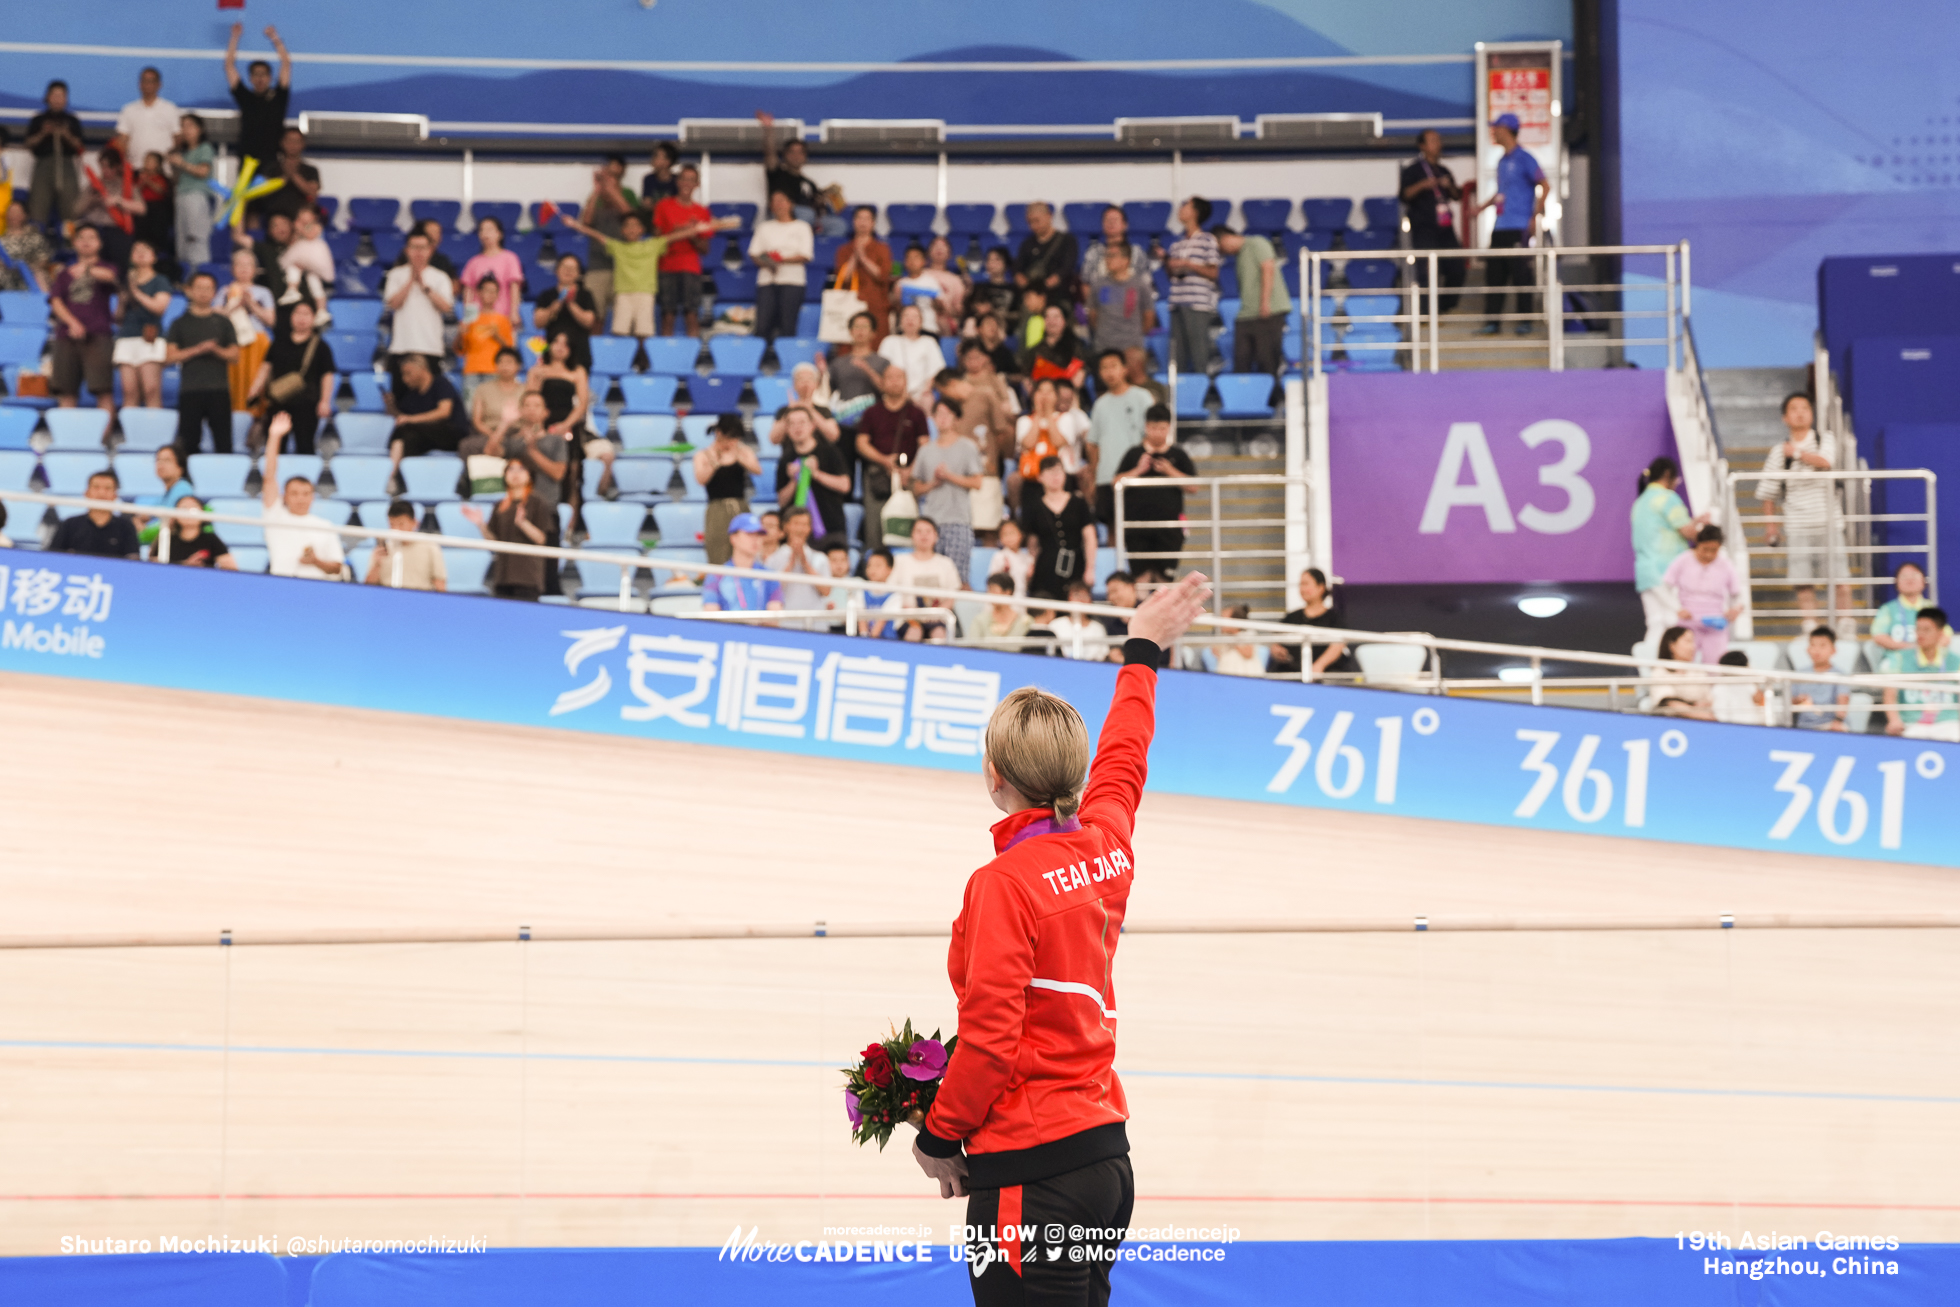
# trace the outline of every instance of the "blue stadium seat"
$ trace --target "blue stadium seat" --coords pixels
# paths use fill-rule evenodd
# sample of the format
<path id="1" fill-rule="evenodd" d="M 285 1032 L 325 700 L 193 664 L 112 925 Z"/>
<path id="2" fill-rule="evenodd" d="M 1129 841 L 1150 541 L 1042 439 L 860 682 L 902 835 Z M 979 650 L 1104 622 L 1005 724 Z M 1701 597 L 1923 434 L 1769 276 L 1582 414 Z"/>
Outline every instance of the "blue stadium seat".
<path id="1" fill-rule="evenodd" d="M 1245 231 L 1270 235 L 1286 228 L 1293 209 L 1292 201 L 1285 199 L 1246 199 L 1241 204 Z"/>
<path id="2" fill-rule="evenodd" d="M 617 418 L 614 433 L 619 439 L 623 448 L 628 451 L 657 448 L 672 443 L 675 432 L 675 421 L 671 415 L 624 413 Z"/>
<path id="3" fill-rule="evenodd" d="M 480 594 L 488 592 L 487 580 L 488 572 L 495 555 L 490 550 L 443 546 L 442 551 L 447 575 L 446 584 L 447 592 L 461 594 Z"/>
<path id="4" fill-rule="evenodd" d="M 502 225 L 507 238 L 516 233 L 521 221 L 523 207 L 520 202 L 476 201 L 471 205 L 471 217 L 473 224 L 487 218 L 496 218 Z"/>
<path id="5" fill-rule="evenodd" d="M 390 529 L 387 513 L 391 501 L 385 497 L 359 502 L 356 512 L 359 524 L 371 530 L 383 530 Z M 415 505 L 418 524 L 424 511 L 423 506 Z"/>
<path id="6" fill-rule="evenodd" d="M 707 498 L 705 489 L 696 478 L 691 457 L 681 457 L 676 460 L 676 468 L 682 484 L 684 501 L 692 503 L 705 503 Z"/>
<path id="7" fill-rule="evenodd" d="M 36 409 L 21 407 L 5 406 L 0 408 L 0 450 L 29 450 L 29 436 L 39 423 L 40 413 Z M 174 437 L 175 423 L 175 413 L 170 411 L 171 432 Z M 163 413 L 168 410 L 155 410 Z M 127 413 L 135 410 L 123 410 Z"/>
<path id="8" fill-rule="evenodd" d="M 1346 277 L 1350 287 L 1359 290 L 1385 290 L 1395 287 L 1397 276 L 1397 268 L 1394 260 L 1384 259 L 1349 260 L 1346 265 Z"/>
<path id="9" fill-rule="evenodd" d="M 321 212 L 323 224 L 330 226 L 336 216 L 339 206 L 339 201 L 337 197 L 325 195 L 316 196 L 315 202 L 316 206 Z"/>
<path id="10" fill-rule="evenodd" d="M 561 228 L 549 229 L 554 255 L 554 260 L 568 255 L 576 257 L 589 267 L 590 263 L 589 239 L 581 234 Z"/>
<path id="11" fill-rule="evenodd" d="M 230 552 L 240 572 L 265 575 L 269 568 L 269 551 L 261 545 L 238 545 L 231 547 Z M 234 531 L 242 529 L 228 524 L 219 524 L 219 529 L 228 529 Z"/>
<path id="12" fill-rule="evenodd" d="M 1345 249 L 1359 251 L 1384 251 L 1396 248 L 1399 241 L 1399 229 L 1374 229 L 1359 231 L 1349 229 L 1344 234 Z"/>
<path id="13" fill-rule="evenodd" d="M 931 234 L 937 211 L 933 204 L 890 204 L 886 210 L 888 229 L 896 244 L 899 239 L 913 238 L 924 244 Z"/>
<path id="14" fill-rule="evenodd" d="M 757 204 L 745 202 L 715 202 L 708 206 L 711 214 L 717 218 L 738 217 L 741 229 L 746 230 L 754 226 L 759 210 Z"/>
<path id="15" fill-rule="evenodd" d="M 706 377 L 695 376 L 689 380 L 689 392 L 691 400 L 691 411 L 704 414 L 723 414 L 737 411 L 740 396 L 747 378 L 717 374 Z"/>
<path id="16" fill-rule="evenodd" d="M 1172 219 L 1173 205 L 1166 201 L 1131 201 L 1122 205 L 1130 230 L 1144 240 L 1168 230 Z"/>
<path id="17" fill-rule="evenodd" d="M 27 491 L 38 462 L 37 456 L 29 450 L 0 449 L 0 490 Z M 15 505 L 19 509 L 25 506 Z"/>
<path id="18" fill-rule="evenodd" d="M 947 205 L 945 211 L 949 232 L 952 237 L 983 238 L 991 236 L 996 215 L 996 206 L 992 204 L 964 203 Z"/>
<path id="19" fill-rule="evenodd" d="M 548 222 L 540 215 L 543 205 L 551 202 L 537 201 L 528 205 L 527 209 L 533 228 L 541 230 L 560 229 L 556 213 Z M 576 216 L 578 205 L 553 204 L 553 208 L 561 212 L 568 212 Z"/>
<path id="20" fill-rule="evenodd" d="M 410 216 L 415 223 L 434 220 L 441 224 L 446 234 L 455 228 L 461 212 L 461 201 L 441 199 L 417 199 L 410 202 Z"/>
<path id="21" fill-rule="evenodd" d="M 1387 348 L 1356 348 L 1360 346 L 1399 345 L 1402 341 L 1401 333 L 1395 325 L 1383 323 L 1361 323 L 1350 327 L 1344 334 L 1343 346 L 1347 353 L 1349 368 L 1359 371 L 1393 371 L 1402 368 L 1401 356 L 1406 351 Z"/>
<path id="22" fill-rule="evenodd" d="M 348 200 L 349 226 L 352 230 L 372 232 L 396 229 L 398 225 L 400 208 L 399 199 L 356 197 Z"/>
<path id="23" fill-rule="evenodd" d="M 587 543 L 591 546 L 624 545 L 638 547 L 640 527 L 646 516 L 646 505 L 638 502 L 609 503 L 602 501 L 587 501 L 581 511 L 588 535 Z"/>
<path id="24" fill-rule="evenodd" d="M 212 524 L 212 528 L 227 545 L 235 549 L 239 546 L 263 547 L 264 533 L 261 527 L 233 523 L 221 522 Z M 263 502 L 257 499 L 213 497 L 206 500 L 206 511 L 259 519 L 263 512 Z"/>
<path id="25" fill-rule="evenodd" d="M 1085 248 L 1090 241 L 1100 238 L 1101 216 L 1107 202 L 1072 202 L 1061 205 L 1062 221 L 1067 230 L 1077 236 L 1078 245 Z"/>
<path id="26" fill-rule="evenodd" d="M 556 286 L 555 272 L 550 265 L 540 262 L 526 262 L 524 266 L 525 286 L 525 295 L 534 300 Z"/>
<path id="27" fill-rule="evenodd" d="M 1223 223 L 1230 224 L 1233 207 L 1233 202 L 1230 198 L 1208 197 L 1211 207 L 1211 211 L 1206 224 L 1206 228 Z"/>
<path id="28" fill-rule="evenodd" d="M 629 374 L 639 347 L 638 339 L 628 336 L 593 336 L 590 341 L 593 359 L 592 374 L 595 378 L 608 376 L 617 377 Z"/>
<path id="29" fill-rule="evenodd" d="M 100 451 L 106 434 L 110 415 L 101 408 L 50 408 L 44 415 L 53 449 Z"/>
<path id="30" fill-rule="evenodd" d="M 322 338 L 333 353 L 336 366 L 342 373 L 370 369 L 379 346 L 379 334 L 373 330 L 336 330 L 322 332 Z M 381 304 L 378 300 L 371 303 Z"/>
<path id="31" fill-rule="evenodd" d="M 517 256 L 527 271 L 532 267 L 540 263 L 543 245 L 543 233 L 534 231 L 528 232 L 519 232 L 507 224 L 506 231 L 506 247 Z"/>
<path id="32" fill-rule="evenodd" d="M 1396 295 L 1368 294 L 1351 294 L 1345 297 L 1343 312 L 1345 316 L 1359 318 L 1399 316 L 1404 310 L 1401 297 Z"/>
<path id="33" fill-rule="evenodd" d="M 1340 231 L 1348 228 L 1353 203 L 1351 199 L 1341 198 L 1307 198 L 1302 201 L 1302 210 L 1308 229 L 1318 231 Z"/>
<path id="34" fill-rule="evenodd" d="M 337 527 L 349 524 L 354 506 L 344 501 L 316 497 L 313 502 L 312 513 L 321 517 Z"/>
<path id="35" fill-rule="evenodd" d="M 48 341 L 48 329 L 41 325 L 0 325 L 0 365 L 38 365 Z"/>
<path id="36" fill-rule="evenodd" d="M 255 420 L 254 415 L 248 411 L 234 411 L 231 415 L 233 445 L 235 449 L 245 449 Z"/>
<path id="37" fill-rule="evenodd" d="M 481 252 L 481 247 L 473 232 L 460 232 L 445 230 L 440 246 L 441 251 L 460 272 L 469 260 Z"/>
<path id="38" fill-rule="evenodd" d="M 405 243 L 405 233 L 390 228 L 368 233 L 368 239 L 375 253 L 381 281 L 385 281 L 386 271 L 401 256 Z"/>
<path id="39" fill-rule="evenodd" d="M 187 309 L 187 302 L 182 293 L 172 295 L 162 319 L 162 328 L 166 333 L 169 328 Z"/>
<path id="40" fill-rule="evenodd" d="M 619 379 L 621 393 L 625 403 L 625 412 L 632 414 L 672 414 L 678 382 L 675 377 L 643 374 L 629 374 Z"/>
<path id="41" fill-rule="evenodd" d="M 641 552 L 636 546 L 587 546 L 601 552 L 615 554 L 622 560 L 617 564 L 582 557 L 577 563 L 579 582 L 575 597 L 594 606 L 611 608 L 617 604 L 622 584 L 637 580 L 638 568 L 630 568 L 625 560 L 639 557 Z M 644 602 L 629 594 L 627 602 L 629 609 L 644 612 Z"/>
<path id="42" fill-rule="evenodd" d="M 189 456 L 185 470 L 193 485 L 198 486 L 202 496 L 235 497 L 244 496 L 246 480 L 253 467 L 253 461 L 249 455 L 242 453 L 194 453 Z"/>
<path id="43" fill-rule="evenodd" d="M 1221 400 L 1220 417 L 1230 419 L 1268 418 L 1274 413 L 1271 397 L 1275 382 L 1271 373 L 1251 374 L 1220 374 L 1215 381 Z"/>
<path id="44" fill-rule="evenodd" d="M 161 396 L 164 407 L 173 409 L 178 400 L 181 381 L 181 368 L 174 366 L 163 368 L 162 377 L 162 392 Z"/>
<path id="45" fill-rule="evenodd" d="M 321 478 L 324 461 L 320 455 L 282 454 L 278 460 L 277 473 L 281 486 L 292 477 L 302 477 L 317 486 Z"/>
<path id="46" fill-rule="evenodd" d="M 399 468 L 409 498 L 426 503 L 453 501 L 461 497 L 456 488 L 463 469 L 461 460 L 451 456 L 423 456 L 402 458 Z"/>
<path id="47" fill-rule="evenodd" d="M 817 356 L 826 350 L 821 340 L 800 335 L 795 337 L 777 337 L 772 346 L 776 358 L 779 372 L 787 377 L 798 364 L 807 362 L 814 365 Z"/>
<path id="48" fill-rule="evenodd" d="M 332 318 L 333 330 L 340 332 L 374 332 L 378 330 L 384 306 L 377 301 L 362 299 L 346 299 L 337 297 L 329 299 L 327 307 Z"/>
<path id="49" fill-rule="evenodd" d="M 796 329 L 796 338 L 800 339 L 817 340 L 821 317 L 821 302 L 807 302 L 799 308 Z"/>
<path id="50" fill-rule="evenodd" d="M 705 526 L 706 500 L 691 500 L 687 502 L 655 503 L 652 509 L 659 539 L 662 549 L 698 547 Z"/>
<path id="51" fill-rule="evenodd" d="M 460 501 L 440 501 L 433 505 L 438 533 L 447 536 L 458 536 L 468 538 L 477 538 L 481 536 L 479 528 L 470 522 L 463 512 L 464 504 Z"/>
<path id="52" fill-rule="evenodd" d="M 757 270 L 753 265 L 733 268 L 721 266 L 713 269 L 712 275 L 715 289 L 715 297 L 718 304 L 751 304 L 757 300 Z"/>
<path id="53" fill-rule="evenodd" d="M 1187 375 L 1177 377 L 1176 414 L 1178 418 L 1202 420 L 1209 416 L 1204 402 L 1210 387 L 1210 379 L 1202 375 Z"/>
<path id="54" fill-rule="evenodd" d="M 161 496 L 166 488 L 155 470 L 154 452 L 132 452 L 115 454 L 111 461 L 119 481 L 121 498 L 134 501 L 144 497 L 152 499 Z"/>
<path id="55" fill-rule="evenodd" d="M 688 336 L 650 337 L 645 343 L 650 373 L 668 376 L 692 375 L 697 366 L 701 345 L 698 339 Z"/>
<path id="56" fill-rule="evenodd" d="M 679 433 L 680 439 L 691 445 L 697 446 L 712 440 L 712 431 L 718 415 L 710 414 L 691 414 L 678 420 Z"/>
<path id="57" fill-rule="evenodd" d="M 755 377 L 751 384 L 757 399 L 758 416 L 771 417 L 789 402 L 793 391 L 789 377 L 780 375 Z"/>
<path id="58" fill-rule="evenodd" d="M 336 498 L 356 502 L 385 499 L 392 470 L 391 460 L 384 455 L 343 453 L 333 460 L 330 467 L 336 487 Z"/>
<path id="59" fill-rule="evenodd" d="M 334 428 L 340 440 L 342 453 L 386 453 L 394 425 L 394 419 L 383 412 L 342 412 L 334 418 Z"/>
<path id="60" fill-rule="evenodd" d="M 384 283 L 387 269 L 383 263 L 378 262 L 369 266 L 358 266 L 344 263 L 340 265 L 340 292 L 347 295 L 361 295 L 377 298 Z"/>
<path id="61" fill-rule="evenodd" d="M 354 411 L 365 413 L 385 413 L 384 396 L 389 387 L 389 378 L 387 374 L 374 372 L 370 369 L 359 367 L 349 362 L 342 365 L 347 369 L 347 378 L 354 397 Z"/>
<path id="62" fill-rule="evenodd" d="M 356 231 L 328 231 L 324 236 L 337 269 L 354 262 L 358 256 L 360 245 L 360 233 Z"/>
<path id="63" fill-rule="evenodd" d="M 1365 198 L 1362 202 L 1366 228 L 1373 230 L 1400 231 L 1402 218 L 1400 202 L 1395 196 Z"/>
<path id="64" fill-rule="evenodd" d="M 47 296 L 38 291 L 28 290 L 0 291 L 0 321 L 14 326 L 46 326 L 51 314 Z"/>
<path id="65" fill-rule="evenodd" d="M 766 343 L 761 337 L 749 336 L 717 335 L 710 338 L 708 344 L 715 371 L 727 374 L 752 377 L 759 373 Z"/>
<path id="66" fill-rule="evenodd" d="M 1303 366 L 1304 354 L 1304 334 L 1302 329 L 1296 328 L 1288 331 L 1283 335 L 1282 342 L 1283 359 L 1289 366 L 1298 367 Z"/>

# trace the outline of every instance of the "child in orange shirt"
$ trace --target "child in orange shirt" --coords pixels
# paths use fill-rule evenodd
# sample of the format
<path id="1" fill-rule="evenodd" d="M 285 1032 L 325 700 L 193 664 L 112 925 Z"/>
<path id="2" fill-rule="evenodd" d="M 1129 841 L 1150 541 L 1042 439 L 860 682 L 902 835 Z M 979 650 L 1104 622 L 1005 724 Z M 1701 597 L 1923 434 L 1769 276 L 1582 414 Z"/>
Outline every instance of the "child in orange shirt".
<path id="1" fill-rule="evenodd" d="M 514 329 L 510 319 L 495 309 L 502 288 L 495 277 L 486 276 L 476 285 L 478 312 L 462 328 L 457 342 L 464 364 L 462 398 L 466 409 L 472 401 L 476 388 L 495 373 L 496 360 L 500 350 L 514 348 Z"/>

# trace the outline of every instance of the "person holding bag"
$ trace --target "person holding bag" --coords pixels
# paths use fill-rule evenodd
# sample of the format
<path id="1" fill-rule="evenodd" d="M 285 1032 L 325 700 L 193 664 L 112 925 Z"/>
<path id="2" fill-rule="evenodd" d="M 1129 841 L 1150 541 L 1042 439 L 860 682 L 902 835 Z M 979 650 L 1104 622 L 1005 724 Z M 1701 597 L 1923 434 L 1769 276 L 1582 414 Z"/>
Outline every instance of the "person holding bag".
<path id="1" fill-rule="evenodd" d="M 1030 399 L 1031 412 L 1016 421 L 1017 468 L 1008 477 L 1007 502 L 1016 506 L 1017 511 L 1025 511 L 1026 502 L 1041 494 L 1039 479 L 1041 464 L 1050 457 L 1061 458 L 1070 443 L 1063 434 L 1059 409 L 1059 392 L 1053 380 L 1044 378 L 1034 384 Z"/>
<path id="2" fill-rule="evenodd" d="M 250 249 L 237 249 L 231 259 L 232 280 L 221 293 L 218 309 L 231 322 L 239 353 L 228 369 L 233 411 L 249 409 L 253 383 L 270 345 L 270 333 L 276 324 L 277 308 L 271 290 L 258 283 L 259 267 L 256 256 Z"/>
<path id="3" fill-rule="evenodd" d="M 865 462 L 863 485 L 865 548 L 879 548 L 889 530 L 883 521 L 888 513 L 897 518 L 917 518 L 916 502 L 904 487 L 904 469 L 909 466 L 929 431 L 926 415 L 908 399 L 906 375 L 901 368 L 887 366 L 879 375 L 881 398 L 860 417 L 856 439 L 857 454 Z M 901 511 L 893 512 L 892 500 Z"/>
<path id="4" fill-rule="evenodd" d="M 315 329 L 315 311 L 311 301 L 301 300 L 292 307 L 289 330 L 270 345 L 251 385 L 247 402 L 262 395 L 267 403 L 267 418 L 276 413 L 289 414 L 296 453 L 313 454 L 319 425 L 333 415 L 333 397 L 337 388 L 336 361 L 330 347 Z"/>
<path id="5" fill-rule="evenodd" d="M 840 290 L 849 285 L 863 303 L 862 311 L 870 314 L 873 321 L 873 346 L 880 344 L 890 328 L 893 257 L 889 246 L 875 237 L 875 210 L 868 206 L 860 206 L 853 212 L 853 238 L 836 252 L 836 285 Z M 829 306 L 826 302 L 826 319 L 829 315 Z"/>

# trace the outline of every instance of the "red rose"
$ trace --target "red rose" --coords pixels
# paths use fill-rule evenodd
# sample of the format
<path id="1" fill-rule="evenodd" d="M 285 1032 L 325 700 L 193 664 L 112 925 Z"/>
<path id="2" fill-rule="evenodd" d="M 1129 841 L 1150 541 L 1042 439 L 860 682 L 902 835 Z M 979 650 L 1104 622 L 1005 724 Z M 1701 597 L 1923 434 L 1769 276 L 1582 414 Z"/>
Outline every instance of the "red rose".
<path id="1" fill-rule="evenodd" d="M 880 1087 L 891 1087 L 894 1078 L 892 1066 L 889 1055 L 881 1045 L 875 1043 L 866 1047 L 863 1053 L 865 1064 L 864 1073 L 867 1081 Z"/>

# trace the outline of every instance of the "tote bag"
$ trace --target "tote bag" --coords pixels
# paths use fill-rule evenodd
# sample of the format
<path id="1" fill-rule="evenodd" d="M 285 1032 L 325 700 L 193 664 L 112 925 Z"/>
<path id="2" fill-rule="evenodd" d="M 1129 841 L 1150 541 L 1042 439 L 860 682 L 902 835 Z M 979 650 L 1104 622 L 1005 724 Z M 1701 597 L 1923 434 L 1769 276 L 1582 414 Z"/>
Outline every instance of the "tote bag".
<path id="1" fill-rule="evenodd" d="M 824 291 L 822 295 L 818 335 L 820 341 L 833 344 L 847 344 L 850 340 L 850 322 L 857 314 L 867 311 L 868 306 L 857 293 L 857 282 L 854 266 L 850 285 Z"/>

